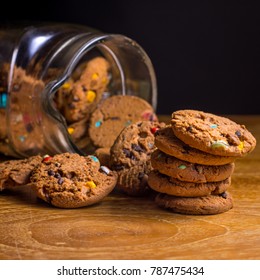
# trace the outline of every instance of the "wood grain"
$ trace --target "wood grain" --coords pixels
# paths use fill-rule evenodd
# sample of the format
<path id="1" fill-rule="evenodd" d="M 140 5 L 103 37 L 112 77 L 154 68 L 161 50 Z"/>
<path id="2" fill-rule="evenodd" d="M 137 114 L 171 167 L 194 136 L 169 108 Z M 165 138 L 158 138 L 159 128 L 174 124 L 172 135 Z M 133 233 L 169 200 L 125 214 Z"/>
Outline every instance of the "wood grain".
<path id="1" fill-rule="evenodd" d="M 234 208 L 226 213 L 210 216 L 190 216 L 175 214 L 159 208 L 154 204 L 152 197 L 142 198 L 132 198 L 114 192 L 99 204 L 89 207 L 78 209 L 57 209 L 37 199 L 31 191 L 25 187 L 10 191 L 5 191 L 0 194 L 0 259 L 138 259 L 260 259 L 260 149 L 258 145 L 251 154 L 237 161 L 235 171 L 232 177 L 232 185 L 230 189 L 234 199 Z M 230 116 L 235 120 L 246 125 L 260 143 L 260 116 Z M 162 120 L 169 120 L 165 116 Z"/>

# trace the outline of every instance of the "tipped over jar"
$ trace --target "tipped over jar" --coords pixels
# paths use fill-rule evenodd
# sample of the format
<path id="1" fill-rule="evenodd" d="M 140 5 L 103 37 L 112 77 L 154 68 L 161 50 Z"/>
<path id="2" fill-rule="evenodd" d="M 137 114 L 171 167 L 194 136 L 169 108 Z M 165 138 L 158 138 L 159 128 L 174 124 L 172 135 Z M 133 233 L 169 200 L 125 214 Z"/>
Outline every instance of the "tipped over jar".
<path id="1" fill-rule="evenodd" d="M 34 155 L 55 154 L 65 152 L 88 153 L 89 140 L 86 129 L 89 116 L 102 100 L 114 95 L 133 95 L 144 99 L 156 109 L 157 95 L 156 79 L 152 64 L 147 54 L 136 42 L 129 38 L 119 34 L 106 34 L 84 26 L 67 24 L 43 24 L 34 26 L 1 28 L 0 34 L 0 153 L 8 156 L 19 157 L 28 157 Z"/>

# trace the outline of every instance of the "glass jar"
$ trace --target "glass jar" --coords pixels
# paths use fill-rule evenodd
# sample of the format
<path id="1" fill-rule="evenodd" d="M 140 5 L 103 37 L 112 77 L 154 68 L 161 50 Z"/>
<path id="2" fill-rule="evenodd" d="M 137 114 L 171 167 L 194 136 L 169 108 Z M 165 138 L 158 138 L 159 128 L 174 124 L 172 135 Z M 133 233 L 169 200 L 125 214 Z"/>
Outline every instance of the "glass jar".
<path id="1" fill-rule="evenodd" d="M 74 152 L 82 154 L 86 153 L 72 138 L 68 123 L 57 107 L 57 93 L 62 89 L 66 91 L 71 77 L 76 75 L 79 67 L 94 57 L 103 57 L 109 64 L 109 85 L 103 93 L 103 97 L 113 95 L 133 95 L 143 98 L 156 108 L 157 96 L 156 78 L 152 64 L 147 54 L 135 41 L 120 34 L 107 34 L 81 25 L 63 24 L 46 24 L 15 28 L 15 27 L 1 28 L 0 34 L 0 152 L 6 155 L 18 157 L 26 157 L 38 154 L 53 154 L 65 152 Z"/>

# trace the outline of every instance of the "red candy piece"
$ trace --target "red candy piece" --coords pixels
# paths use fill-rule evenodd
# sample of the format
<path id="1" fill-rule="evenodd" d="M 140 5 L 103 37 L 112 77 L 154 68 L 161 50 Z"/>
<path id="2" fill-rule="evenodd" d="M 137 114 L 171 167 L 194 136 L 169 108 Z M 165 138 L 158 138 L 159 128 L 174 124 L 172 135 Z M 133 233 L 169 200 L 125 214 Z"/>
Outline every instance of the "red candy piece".
<path id="1" fill-rule="evenodd" d="M 151 133 L 154 134 L 156 133 L 157 130 L 158 132 L 159 128 L 158 127 L 154 127 L 150 129 Z"/>
<path id="2" fill-rule="evenodd" d="M 48 155 L 44 155 L 46 156 L 43 156 L 43 158 L 42 162 L 46 162 L 50 160 L 52 157 Z"/>

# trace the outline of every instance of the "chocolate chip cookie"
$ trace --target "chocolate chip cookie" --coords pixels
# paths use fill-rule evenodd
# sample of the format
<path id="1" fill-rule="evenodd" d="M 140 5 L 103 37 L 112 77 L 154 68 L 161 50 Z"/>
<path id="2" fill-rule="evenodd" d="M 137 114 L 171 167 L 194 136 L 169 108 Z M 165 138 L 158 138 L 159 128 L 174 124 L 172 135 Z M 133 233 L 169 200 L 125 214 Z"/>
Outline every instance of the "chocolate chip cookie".
<path id="1" fill-rule="evenodd" d="M 126 127 L 138 121 L 148 120 L 149 121 L 156 121 L 157 117 L 151 105 L 145 100 L 141 98 L 134 96 L 128 96 L 119 95 L 115 96 L 112 96 L 104 100 L 95 110 L 92 114 L 90 118 L 89 135 L 95 147 L 105 147 L 110 148 L 113 144 L 120 132 Z"/>
<path id="2" fill-rule="evenodd" d="M 102 98 L 110 79 L 109 78 L 109 72 L 110 66 L 108 62 L 105 58 L 101 57 L 96 57 L 84 64 L 84 67 L 79 67 L 81 68 L 81 72 L 78 79 L 76 80 L 73 79 L 63 85 L 59 91 L 57 92 L 57 96 L 56 100 L 60 100 L 62 95 L 62 102 L 59 102 L 59 109 L 64 116 L 68 123 L 76 122 L 89 117 L 91 112 L 92 112 Z"/>
<path id="3" fill-rule="evenodd" d="M 151 188 L 156 191 L 160 193 L 165 193 L 171 195 L 183 197 L 196 197 L 205 196 L 213 194 L 221 194 L 227 190 L 231 183 L 231 177 L 228 178 L 222 181 L 216 182 L 208 182 L 204 183 L 190 182 L 181 181 L 172 177 L 170 177 L 160 173 L 156 170 L 152 170 L 149 174 L 148 179 L 148 183 Z"/>
<path id="4" fill-rule="evenodd" d="M 152 153 L 151 158 L 152 167 L 157 170 L 161 173 L 177 179 L 182 181 L 199 183 L 212 182 L 222 181 L 231 176 L 234 170 L 234 163 L 223 165 L 217 166 L 203 165 L 192 163 L 186 161 L 180 160 L 172 156 L 166 154 L 157 149 Z"/>
<path id="5" fill-rule="evenodd" d="M 187 161 L 193 163 L 205 165 L 223 165 L 234 162 L 236 158 L 232 156 L 223 156 L 213 155 L 199 150 L 191 147 L 186 144 L 175 136 L 170 125 L 166 127 L 161 129 L 156 132 L 155 137 L 155 144 L 159 150 L 163 151 L 164 153 L 175 157 L 181 160 Z"/>
<path id="6" fill-rule="evenodd" d="M 231 119 L 205 112 L 193 110 L 180 110 L 173 113 L 171 123 L 174 134 L 183 142 L 192 147 L 210 154 L 221 156 L 227 156 L 240 157 L 252 151 L 256 145 L 256 140 L 252 134 L 248 131 L 244 125 L 240 125 L 233 121 Z"/>
<path id="7" fill-rule="evenodd" d="M 149 189 L 147 182 L 148 175 L 152 168 L 150 158 L 152 153 L 156 148 L 154 144 L 154 133 L 160 128 L 164 126 L 164 123 L 144 121 L 134 123 L 123 129 L 115 141 L 110 151 L 110 168 L 118 172 L 118 178 L 117 189 L 118 189 L 130 195 L 142 195 L 148 191 Z"/>
<path id="8" fill-rule="evenodd" d="M 29 182 L 29 178 L 31 173 L 34 168 L 40 164 L 42 160 L 42 156 L 32 156 L 32 157 L 24 159 L 18 159 L 14 160 L 14 159 L 1 162 L 0 165 L 0 191 L 6 188 L 11 188 L 17 186 L 25 185 Z"/>
<path id="9" fill-rule="evenodd" d="M 227 192 L 217 195 L 212 195 L 200 197 L 194 197 L 186 198 L 173 196 L 165 194 L 158 194 L 155 199 L 156 204 L 160 207 L 167 209 L 176 213 L 186 214 L 191 215 L 208 215 L 219 214 L 227 211 L 233 208 L 233 202 L 231 194 Z"/>
<path id="10" fill-rule="evenodd" d="M 117 174 L 104 166 L 100 166 L 99 160 L 94 156 L 81 156 L 77 154 L 65 153 L 49 157 L 45 157 L 42 163 L 35 168 L 34 169 L 30 177 L 30 186 L 36 193 L 38 197 L 54 206 L 62 208 L 76 208 L 91 205 L 99 202 L 111 192 L 115 186 L 117 179 Z"/>

